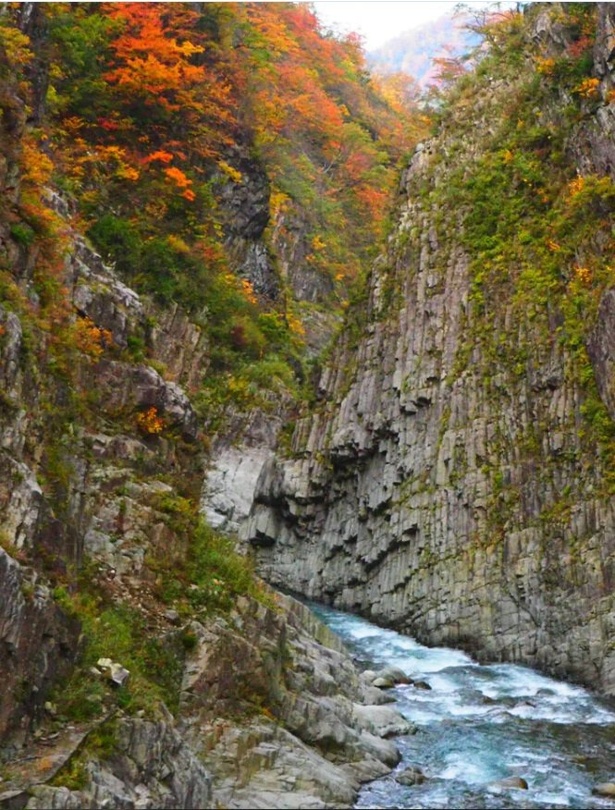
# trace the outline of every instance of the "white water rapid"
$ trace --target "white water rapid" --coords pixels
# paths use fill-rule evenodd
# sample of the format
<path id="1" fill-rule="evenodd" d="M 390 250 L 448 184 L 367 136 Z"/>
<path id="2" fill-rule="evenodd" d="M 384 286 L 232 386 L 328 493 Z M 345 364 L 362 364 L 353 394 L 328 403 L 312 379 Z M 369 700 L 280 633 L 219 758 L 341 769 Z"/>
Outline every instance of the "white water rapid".
<path id="1" fill-rule="evenodd" d="M 597 698 L 584 688 L 554 680 L 530 669 L 510 664 L 479 665 L 463 652 L 442 648 L 427 648 L 410 638 L 382 628 L 354 616 L 312 603 L 312 610 L 343 639 L 365 670 L 395 665 L 415 680 L 425 680 L 432 690 L 420 690 L 409 684 L 391 689 L 401 713 L 419 729 L 416 734 L 396 739 L 403 760 L 392 774 L 363 787 L 356 808 L 548 808 L 554 810 L 561 808 L 615 808 L 615 801 L 592 795 L 592 789 L 597 783 L 615 781 L 615 706 Z M 420 768 L 428 779 L 421 785 L 405 786 L 397 782 L 394 777 L 410 765 Z M 528 790 L 497 786 L 497 780 L 519 776 L 528 783 Z"/>

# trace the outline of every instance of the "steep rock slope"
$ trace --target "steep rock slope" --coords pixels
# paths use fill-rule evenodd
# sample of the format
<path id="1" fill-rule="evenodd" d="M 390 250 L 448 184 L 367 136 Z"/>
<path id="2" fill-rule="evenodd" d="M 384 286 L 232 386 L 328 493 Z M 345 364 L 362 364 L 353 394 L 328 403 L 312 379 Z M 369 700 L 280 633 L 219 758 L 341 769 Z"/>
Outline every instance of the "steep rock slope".
<path id="1" fill-rule="evenodd" d="M 194 403 L 212 359 L 210 321 L 157 294 L 155 282 L 138 292 L 96 252 L 83 234 L 74 196 L 53 187 L 54 153 L 41 131 L 31 132 L 26 117 L 44 117 L 45 21 L 39 6 L 25 5 L 0 11 L 0 677 L 0 806 L 7 808 L 134 807 L 199 808 L 223 804 L 237 807 L 352 806 L 360 782 L 386 773 L 398 760 L 397 748 L 384 737 L 409 726 L 395 711 L 377 704 L 383 696 L 363 684 L 346 650 L 303 606 L 273 592 L 255 577 L 249 561 L 235 553 L 233 540 L 215 533 L 199 516 L 199 498 L 210 446 L 203 434 L 203 416 Z M 238 264 L 260 238 L 268 213 L 268 194 L 262 170 L 242 164 L 246 175 L 227 196 L 228 231 L 222 235 L 237 246 Z M 240 282 L 230 272 L 226 279 L 232 305 L 247 304 Z M 11 21 L 19 13 L 30 38 Z M 238 434 L 242 429 L 240 408 L 235 408 Z M 147 275 L 155 268 L 130 265 Z"/>
<path id="2" fill-rule="evenodd" d="M 612 399 L 612 231 L 615 110 L 612 91 L 613 11 L 611 4 L 537 4 L 523 16 L 511 13 L 484 30 L 489 52 L 441 105 L 439 135 L 418 148 L 401 182 L 399 219 L 383 256 L 375 264 L 365 301 L 356 308 L 320 380 L 316 410 L 297 423 L 289 456 L 269 462 L 262 474 L 248 532 L 266 579 L 404 630 L 429 643 L 463 646 L 482 659 L 520 661 L 615 693 L 614 604 L 615 520 L 612 474 L 613 444 Z"/>
<path id="3" fill-rule="evenodd" d="M 178 309 L 162 310 L 124 284 L 64 218 L 67 202 L 50 190 L 45 211 L 63 226 L 62 255 L 57 271 L 64 292 L 52 311 L 61 323 L 63 342 L 48 341 L 44 304 L 35 295 L 28 250 L 12 266 L 21 284 L 2 274 L 11 296 L 0 309 L 0 372 L 3 382 L 0 504 L 3 520 L 0 554 L 0 670 L 5 685 L 0 700 L 2 783 L 0 803 L 7 808 L 134 807 L 200 808 L 220 802 L 233 807 L 352 806 L 360 782 L 387 773 L 399 761 L 395 746 L 383 738 L 395 728 L 405 732 L 410 727 L 394 710 L 373 705 L 368 723 L 358 707 L 381 702 L 382 694 L 365 686 L 344 647 L 301 604 L 271 592 L 254 579 L 250 566 L 233 553 L 231 541 L 218 538 L 199 521 L 196 508 L 206 450 L 199 440 L 198 418 L 183 387 L 206 361 L 207 342 L 201 329 Z M 119 686 L 106 681 L 101 657 L 128 667 L 128 681 Z M 129 353 L 135 335 L 148 345 L 148 362 Z M 28 307 L 25 289 L 35 302 Z"/>
<path id="4" fill-rule="evenodd" d="M 413 727 L 392 708 L 380 705 L 384 695 L 361 680 L 340 641 L 302 605 L 289 598 L 280 596 L 276 610 L 266 609 L 252 600 L 241 599 L 227 621 L 190 624 L 197 643 L 184 671 L 180 708 L 173 716 L 163 705 L 157 717 L 131 716 L 121 711 L 108 713 L 95 721 L 69 726 L 49 736 L 48 727 L 26 751 L 4 763 L 0 804 L 10 809 L 126 807 L 202 808 L 207 807 L 351 807 L 361 782 L 386 774 L 400 760 L 396 747 L 386 736 L 413 732 Z"/>

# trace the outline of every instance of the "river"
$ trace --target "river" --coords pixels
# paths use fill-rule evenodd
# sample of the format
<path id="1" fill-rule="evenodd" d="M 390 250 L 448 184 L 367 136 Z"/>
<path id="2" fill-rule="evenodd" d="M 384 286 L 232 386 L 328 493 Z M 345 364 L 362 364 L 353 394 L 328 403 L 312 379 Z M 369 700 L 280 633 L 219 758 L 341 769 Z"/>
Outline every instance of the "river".
<path id="1" fill-rule="evenodd" d="M 405 671 L 411 678 L 428 682 L 430 691 L 399 685 L 392 690 L 400 712 L 418 728 L 417 734 L 396 738 L 403 760 L 393 774 L 363 786 L 356 808 L 550 808 L 611 808 L 615 808 L 615 801 L 591 795 L 593 785 L 615 780 L 615 704 L 597 698 L 584 688 L 558 681 L 523 666 L 505 664 L 479 665 L 463 652 L 445 648 L 427 648 L 411 638 L 376 626 L 355 616 L 312 603 L 312 610 L 345 641 L 364 670 L 395 666 Z M 411 765 L 421 768 L 428 780 L 422 784 L 406 787 L 395 781 L 395 773 Z M 528 790 L 499 788 L 489 784 L 509 776 L 520 776 L 528 783 Z"/>

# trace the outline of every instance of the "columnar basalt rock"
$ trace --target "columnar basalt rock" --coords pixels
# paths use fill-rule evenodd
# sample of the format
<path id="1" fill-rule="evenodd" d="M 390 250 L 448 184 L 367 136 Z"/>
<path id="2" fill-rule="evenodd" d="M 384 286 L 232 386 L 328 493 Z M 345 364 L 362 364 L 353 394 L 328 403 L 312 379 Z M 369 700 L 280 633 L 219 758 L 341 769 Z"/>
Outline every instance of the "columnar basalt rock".
<path id="1" fill-rule="evenodd" d="M 423 642 L 464 647 L 481 659 L 519 661 L 615 693 L 615 655 L 610 641 L 614 624 L 615 502 L 604 482 L 609 469 L 587 445 L 586 394 L 571 372 L 569 350 L 556 339 L 563 319 L 554 306 L 546 305 L 545 325 L 539 329 L 530 312 L 521 315 L 512 296 L 486 302 L 492 319 L 482 318 L 477 297 L 477 271 L 463 234 L 466 210 L 444 208 L 435 201 L 457 167 L 466 165 L 466 181 L 489 148 L 498 101 L 511 96 L 511 80 L 493 79 L 488 92 L 474 97 L 470 124 L 466 100 L 462 118 L 443 124 L 440 136 L 418 147 L 401 181 L 399 221 L 386 250 L 373 269 L 366 306 L 348 325 L 320 379 L 316 412 L 297 423 L 290 457 L 273 459 L 263 469 L 246 535 L 256 551 L 259 570 L 267 580 L 415 635 Z M 599 105 L 571 130 L 566 152 L 581 174 L 603 176 L 612 170 L 611 103 Z M 612 409 L 611 292 L 606 292 L 590 348 L 603 401 Z M 608 50 L 610 14 L 600 13 L 596 57 L 603 67 L 602 90 L 611 82 Z M 556 52 L 566 45 L 566 30 L 540 15 L 536 24 Z M 522 344 L 525 353 L 518 363 L 509 359 Z"/>

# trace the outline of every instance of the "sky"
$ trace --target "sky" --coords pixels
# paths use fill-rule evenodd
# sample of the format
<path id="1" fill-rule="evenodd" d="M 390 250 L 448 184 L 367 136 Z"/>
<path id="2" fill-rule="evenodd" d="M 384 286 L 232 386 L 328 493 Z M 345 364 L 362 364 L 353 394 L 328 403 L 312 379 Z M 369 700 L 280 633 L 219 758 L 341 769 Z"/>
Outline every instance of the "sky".
<path id="1" fill-rule="evenodd" d="M 452 14 L 460 0 L 319 0 L 313 3 L 319 18 L 325 25 L 330 26 L 341 32 L 347 33 L 354 31 L 363 37 L 366 51 L 372 50 L 379 47 L 387 41 L 408 30 L 421 26 L 446 14 Z M 464 5 L 481 8 L 494 4 L 488 0 L 484 2 L 469 2 Z"/>

